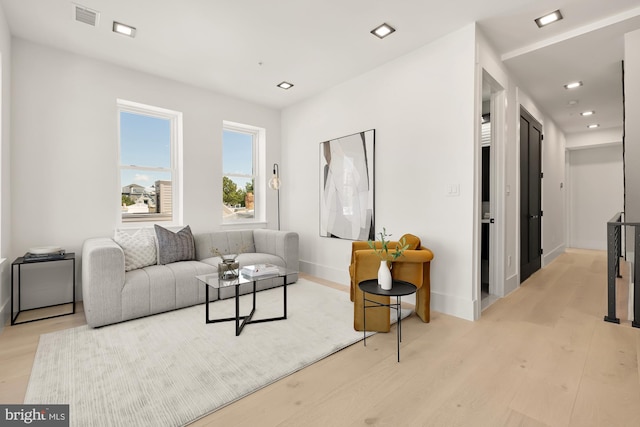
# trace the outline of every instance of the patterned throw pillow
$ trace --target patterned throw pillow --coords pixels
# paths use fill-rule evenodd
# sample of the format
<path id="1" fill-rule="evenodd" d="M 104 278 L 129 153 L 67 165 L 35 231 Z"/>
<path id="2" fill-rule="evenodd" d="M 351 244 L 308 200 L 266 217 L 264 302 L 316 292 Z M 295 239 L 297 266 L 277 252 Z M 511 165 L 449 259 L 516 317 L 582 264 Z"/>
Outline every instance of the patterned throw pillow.
<path id="1" fill-rule="evenodd" d="M 195 260 L 195 241 L 189 226 L 186 226 L 177 233 L 159 226 L 155 225 L 156 234 L 158 246 L 158 264 L 163 265 L 179 261 Z"/>
<path id="2" fill-rule="evenodd" d="M 156 236 L 153 229 L 149 228 L 144 228 L 138 230 L 132 234 L 119 230 L 115 230 L 114 241 L 120 245 L 124 252 L 125 258 L 125 271 L 129 271 L 157 264 Z"/>

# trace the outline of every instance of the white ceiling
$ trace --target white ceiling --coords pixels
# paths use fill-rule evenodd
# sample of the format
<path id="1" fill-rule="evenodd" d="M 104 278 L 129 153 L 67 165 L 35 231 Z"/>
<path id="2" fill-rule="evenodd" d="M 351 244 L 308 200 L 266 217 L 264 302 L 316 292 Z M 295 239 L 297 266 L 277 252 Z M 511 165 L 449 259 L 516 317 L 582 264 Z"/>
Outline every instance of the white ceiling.
<path id="1" fill-rule="evenodd" d="M 624 34 L 640 28 L 640 0 L 543 0 L 520 10 L 514 14 L 498 15 L 479 22 L 479 26 L 502 56 L 503 61 L 521 86 L 566 134 L 588 132 L 587 125 L 594 123 L 600 124 L 600 129 L 622 128 L 622 61 L 624 57 Z M 564 19 L 540 30 L 531 20 L 536 17 L 560 8 Z M 582 81 L 585 85 L 575 90 L 565 90 L 563 85 L 573 81 Z M 592 110 L 597 113 L 590 117 L 581 117 L 580 112 Z M 570 106 L 569 101 L 578 101 Z"/>
<path id="2" fill-rule="evenodd" d="M 520 84 L 544 110 L 568 133 L 586 131 L 586 119 L 577 114 L 584 109 L 593 109 L 602 128 L 622 126 L 620 67 L 623 33 L 640 27 L 640 0 L 460 0 L 456 1 L 404 0 L 76 0 L 78 4 L 101 12 L 97 28 L 74 21 L 70 0 L 0 0 L 13 35 L 18 37 L 177 80 L 276 108 L 284 108 L 420 47 L 475 20 L 499 53 Z M 566 19 L 539 30 L 532 19 L 559 8 Z M 112 33 L 111 28 L 113 20 L 137 27 L 135 39 Z M 398 30 L 381 41 L 369 33 L 384 21 Z M 570 95 L 561 86 L 574 78 L 584 81 L 584 87 Z M 284 80 L 294 83 L 292 90 L 282 90 L 275 86 Z M 566 105 L 569 99 L 579 100 L 578 106 L 569 109 Z"/>

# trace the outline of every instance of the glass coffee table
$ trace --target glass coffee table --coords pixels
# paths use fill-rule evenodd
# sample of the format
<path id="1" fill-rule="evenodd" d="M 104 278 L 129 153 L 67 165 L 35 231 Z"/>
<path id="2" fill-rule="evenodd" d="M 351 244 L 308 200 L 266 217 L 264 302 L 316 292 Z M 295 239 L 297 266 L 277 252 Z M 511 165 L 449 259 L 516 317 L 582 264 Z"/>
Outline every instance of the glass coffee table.
<path id="1" fill-rule="evenodd" d="M 205 284 L 206 299 L 205 320 L 207 324 L 231 321 L 235 321 L 236 327 L 236 336 L 239 336 L 242 331 L 247 324 L 268 322 L 287 319 L 287 276 L 293 274 L 297 273 L 297 271 L 287 269 L 283 267 L 278 267 L 278 271 L 273 273 L 256 276 L 249 276 L 239 273 L 237 278 L 229 279 L 221 279 L 217 273 L 196 276 L 197 279 Z M 276 278 L 282 278 L 283 284 L 281 286 L 283 290 L 283 315 L 278 317 L 274 317 L 258 319 L 252 319 L 256 309 L 256 283 L 263 280 Z M 221 289 L 235 286 L 235 317 L 210 319 L 210 313 L 209 288 Z M 252 308 L 249 314 L 245 315 L 240 315 L 240 285 L 252 283 Z"/>

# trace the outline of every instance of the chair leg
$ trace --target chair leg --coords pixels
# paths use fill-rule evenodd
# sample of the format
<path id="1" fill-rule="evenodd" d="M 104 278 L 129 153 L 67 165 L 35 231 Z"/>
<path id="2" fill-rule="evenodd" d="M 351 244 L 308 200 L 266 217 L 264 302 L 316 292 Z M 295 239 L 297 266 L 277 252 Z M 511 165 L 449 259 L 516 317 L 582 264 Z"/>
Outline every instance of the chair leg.
<path id="1" fill-rule="evenodd" d="M 422 321 L 426 323 L 430 323 L 430 286 L 424 286 L 424 285 L 418 289 L 416 293 L 416 302 L 415 311 Z"/>

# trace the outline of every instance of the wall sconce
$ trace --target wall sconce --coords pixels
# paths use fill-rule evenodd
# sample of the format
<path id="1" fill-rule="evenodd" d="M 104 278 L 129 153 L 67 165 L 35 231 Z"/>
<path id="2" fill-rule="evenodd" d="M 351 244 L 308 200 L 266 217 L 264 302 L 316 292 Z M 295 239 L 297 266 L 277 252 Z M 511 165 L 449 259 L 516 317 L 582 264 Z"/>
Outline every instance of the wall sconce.
<path id="1" fill-rule="evenodd" d="M 280 203 L 279 190 L 281 185 L 281 181 L 279 175 L 279 165 L 276 163 L 274 163 L 273 168 L 273 174 L 272 178 L 268 181 L 269 188 L 277 191 L 277 210 L 278 226 L 278 230 L 280 230 Z"/>

